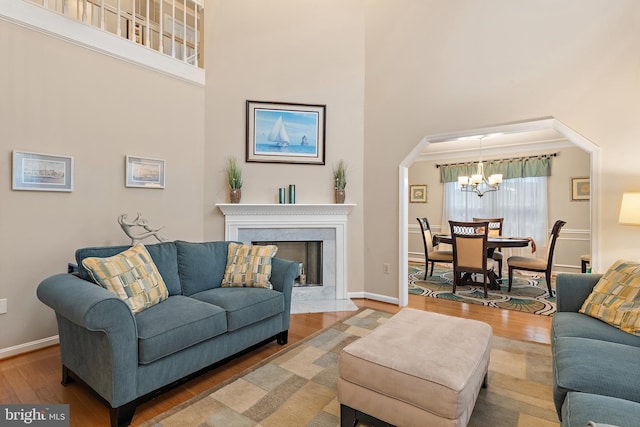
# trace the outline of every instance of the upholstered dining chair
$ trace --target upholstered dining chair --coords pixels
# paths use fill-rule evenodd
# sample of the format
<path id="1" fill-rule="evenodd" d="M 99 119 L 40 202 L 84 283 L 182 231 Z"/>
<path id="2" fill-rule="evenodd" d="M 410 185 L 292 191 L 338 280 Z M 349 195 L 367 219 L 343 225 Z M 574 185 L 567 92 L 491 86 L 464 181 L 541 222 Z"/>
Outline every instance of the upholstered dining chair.
<path id="1" fill-rule="evenodd" d="M 495 237 L 502 236 L 504 218 L 480 218 L 474 217 L 472 221 L 489 221 L 489 237 Z M 498 278 L 502 278 L 503 254 L 501 248 L 497 247 L 493 252 L 492 257 L 497 262 L 498 266 Z"/>
<path id="2" fill-rule="evenodd" d="M 546 257 L 542 259 L 538 258 L 518 256 L 512 256 L 507 259 L 508 269 L 508 291 L 511 291 L 513 276 L 513 270 L 521 270 L 537 272 L 544 272 L 547 283 L 549 295 L 553 296 L 551 285 L 551 273 L 553 262 L 553 258 L 556 241 L 561 229 L 566 223 L 565 221 L 557 220 L 552 229 L 547 247 Z"/>
<path id="3" fill-rule="evenodd" d="M 488 257 L 487 251 L 488 247 L 487 241 L 488 239 L 489 225 L 489 221 L 471 222 L 449 221 L 451 232 L 453 251 L 453 268 L 454 272 L 453 287 L 453 293 L 455 294 L 457 284 L 460 283 L 461 273 L 481 273 L 483 278 L 484 292 L 485 299 L 488 295 L 487 287 L 488 279 L 488 272 L 494 268 L 495 261 Z"/>
<path id="4" fill-rule="evenodd" d="M 453 251 L 443 250 L 438 250 L 434 245 L 434 241 L 427 218 L 421 217 L 417 218 L 417 220 L 421 228 L 424 246 L 425 258 L 425 276 L 424 278 L 426 281 L 429 264 L 431 262 L 431 271 L 429 275 L 432 276 L 434 268 L 435 262 L 453 263 Z"/>

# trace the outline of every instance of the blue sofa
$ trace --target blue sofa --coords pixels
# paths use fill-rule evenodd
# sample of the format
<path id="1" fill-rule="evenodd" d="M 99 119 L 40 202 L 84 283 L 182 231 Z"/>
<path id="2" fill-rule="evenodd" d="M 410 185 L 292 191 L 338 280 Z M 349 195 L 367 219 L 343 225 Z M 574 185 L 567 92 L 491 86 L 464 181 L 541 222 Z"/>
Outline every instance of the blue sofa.
<path id="1" fill-rule="evenodd" d="M 282 345 L 287 344 L 293 281 L 299 274 L 299 263 L 273 258 L 271 278 L 272 288 L 220 287 L 226 266 L 228 242 L 212 242 L 198 243 L 175 241 L 145 246 L 170 292 L 167 299 L 136 314 L 115 294 L 93 283 L 89 274 L 81 265 L 85 257 L 109 257 L 130 248 L 126 246 L 83 248 L 76 251 L 78 273 L 54 275 L 41 282 L 37 290 L 38 298 L 55 311 L 58 326 L 64 384 L 79 378 L 110 404 L 111 426 L 129 426 L 137 405 L 181 381 L 254 346 L 275 339 Z"/>
<path id="2" fill-rule="evenodd" d="M 589 421 L 599 424 L 636 427 L 640 424 L 640 370 L 638 363 L 640 359 L 640 337 L 630 334 L 601 321 L 578 312 L 584 302 L 602 275 L 596 274 L 576 274 L 562 273 L 557 276 L 556 284 L 557 310 L 552 321 L 551 340 L 553 359 L 553 394 L 554 402 L 561 424 L 566 427 L 586 426 Z"/>

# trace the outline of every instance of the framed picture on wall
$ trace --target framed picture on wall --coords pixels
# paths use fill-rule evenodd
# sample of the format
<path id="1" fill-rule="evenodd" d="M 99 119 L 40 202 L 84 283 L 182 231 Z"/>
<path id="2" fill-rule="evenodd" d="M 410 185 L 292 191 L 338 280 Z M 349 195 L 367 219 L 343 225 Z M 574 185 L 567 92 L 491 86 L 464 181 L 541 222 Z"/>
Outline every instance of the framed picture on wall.
<path id="1" fill-rule="evenodd" d="M 427 203 L 427 185 L 421 184 L 417 185 L 409 185 L 409 201 L 412 203 Z"/>
<path id="2" fill-rule="evenodd" d="M 69 192 L 73 191 L 73 157 L 65 156 L 33 153 L 13 150 L 13 179 L 12 190 L 19 190 L 52 191 Z"/>
<path id="3" fill-rule="evenodd" d="M 253 162 L 313 164 L 325 165 L 325 133 L 326 125 L 325 121 L 326 105 L 320 105 L 251 101 L 246 102 L 246 162 Z"/>
<path id="4" fill-rule="evenodd" d="M 590 200 L 590 178 L 585 177 L 583 178 L 571 178 L 571 200 Z"/>
<path id="5" fill-rule="evenodd" d="M 165 188 L 165 160 L 147 158 L 132 156 L 126 156 L 126 168 L 125 187 L 155 188 Z"/>

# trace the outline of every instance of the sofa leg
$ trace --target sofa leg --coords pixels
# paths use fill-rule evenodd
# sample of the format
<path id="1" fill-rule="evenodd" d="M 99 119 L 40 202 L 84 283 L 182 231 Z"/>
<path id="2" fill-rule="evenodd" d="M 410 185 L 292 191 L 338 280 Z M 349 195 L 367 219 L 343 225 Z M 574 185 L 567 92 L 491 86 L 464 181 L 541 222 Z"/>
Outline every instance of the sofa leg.
<path id="1" fill-rule="evenodd" d="M 62 377 L 61 384 L 65 386 L 72 382 L 73 382 L 73 378 L 70 375 L 70 370 L 64 365 L 62 365 Z"/>
<path id="2" fill-rule="evenodd" d="M 130 425 L 132 421 L 136 407 L 135 401 L 121 406 L 116 408 L 110 408 L 110 419 L 111 427 L 126 427 Z"/>
<path id="3" fill-rule="evenodd" d="M 281 332 L 276 335 L 277 343 L 280 345 L 284 345 L 288 343 L 288 330 L 286 330 Z"/>

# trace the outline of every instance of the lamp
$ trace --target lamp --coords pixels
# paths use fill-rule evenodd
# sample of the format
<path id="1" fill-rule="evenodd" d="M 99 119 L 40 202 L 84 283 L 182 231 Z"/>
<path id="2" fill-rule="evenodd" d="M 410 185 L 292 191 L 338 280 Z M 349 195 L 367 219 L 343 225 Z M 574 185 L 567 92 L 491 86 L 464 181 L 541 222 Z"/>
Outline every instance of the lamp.
<path id="1" fill-rule="evenodd" d="M 477 173 L 470 176 L 458 176 L 458 182 L 461 186 L 460 188 L 462 192 L 474 192 L 481 198 L 485 193 L 499 190 L 503 175 L 501 174 L 493 174 L 487 179 L 484 173 L 484 165 L 482 159 L 482 139 L 487 136 L 483 136 L 479 138 L 480 142 L 480 159 L 477 166 Z"/>
<path id="2" fill-rule="evenodd" d="M 623 193 L 619 217 L 619 223 L 627 225 L 640 225 L 640 193 Z"/>

